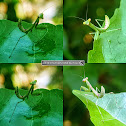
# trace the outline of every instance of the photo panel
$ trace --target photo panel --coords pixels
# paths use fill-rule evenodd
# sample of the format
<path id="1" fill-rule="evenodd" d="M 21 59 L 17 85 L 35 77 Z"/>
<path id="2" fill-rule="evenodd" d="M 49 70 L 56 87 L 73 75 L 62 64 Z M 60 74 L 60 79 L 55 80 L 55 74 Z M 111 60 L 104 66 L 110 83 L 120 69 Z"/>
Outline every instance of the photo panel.
<path id="1" fill-rule="evenodd" d="M 126 84 L 125 86 L 126 77 L 125 79 L 126 64 L 85 64 L 85 66 L 84 67 L 80 66 L 64 66 L 63 68 L 64 84 L 64 102 L 63 106 L 64 110 L 64 126 L 68 126 L 66 125 L 73 126 L 104 126 L 111 125 L 116 126 L 120 125 L 121 126 L 126 125 L 126 119 L 125 121 L 126 115 Z"/>
<path id="2" fill-rule="evenodd" d="M 42 0 L 13 0 L 9 1 L 7 0 L 0 3 L 0 16 L 1 20 L 0 21 L 0 63 L 41 63 L 41 60 L 62 60 L 63 58 L 63 0 L 48 0 L 50 1 Z"/>
<path id="3" fill-rule="evenodd" d="M 0 126 L 17 126 L 17 125 L 21 126 L 25 125 L 30 126 L 38 126 L 36 125 L 45 126 L 50 126 L 54 125 L 57 126 L 62 126 L 63 124 L 63 69 L 62 67 L 50 66 L 42 66 L 41 64 L 37 63 L 31 63 L 27 64 L 1 64 L 0 67 L 0 98 Z"/>
<path id="4" fill-rule="evenodd" d="M 126 14 L 125 11 L 126 6 L 125 1 L 126 0 L 117 0 L 111 1 L 91 0 L 73 1 L 75 0 L 67 1 L 69 0 L 64 0 L 64 59 L 67 60 L 85 60 L 86 63 L 125 63 L 126 61 L 125 53 L 126 51 L 126 42 L 125 44 L 126 38 L 125 33 L 123 29 L 126 27 L 124 22 Z"/>

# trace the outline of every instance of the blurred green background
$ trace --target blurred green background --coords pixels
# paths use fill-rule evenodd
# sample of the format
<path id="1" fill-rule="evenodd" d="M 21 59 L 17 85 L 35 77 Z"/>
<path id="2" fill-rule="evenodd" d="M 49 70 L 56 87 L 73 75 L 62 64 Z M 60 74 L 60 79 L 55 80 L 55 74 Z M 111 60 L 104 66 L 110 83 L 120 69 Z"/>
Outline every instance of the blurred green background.
<path id="1" fill-rule="evenodd" d="M 86 12 L 88 9 L 87 15 L 87 19 L 90 18 L 93 20 L 91 22 L 97 26 L 98 26 L 96 22 L 95 23 L 95 19 L 100 19 L 104 20 L 106 14 L 107 15 L 108 15 L 110 19 L 114 13 L 115 9 L 119 7 L 120 3 L 120 0 L 103 0 L 105 1 L 99 0 L 77 0 L 79 1 L 72 0 L 64 0 L 64 9 L 63 7 L 64 13 L 63 12 L 64 18 L 64 59 L 81 59 L 85 60 L 86 63 L 87 61 L 87 59 L 88 51 L 93 49 L 93 39 L 91 35 L 89 35 L 89 32 L 93 32 L 93 31 L 90 27 L 82 25 L 83 22 L 84 21 L 70 16 L 80 17 L 81 18 L 86 19 Z M 101 23 L 102 25 L 102 22 Z"/>
<path id="2" fill-rule="evenodd" d="M 84 77 L 84 71 L 85 73 L 85 77 L 88 77 L 89 82 L 91 83 L 94 88 L 98 87 L 101 91 L 101 88 L 99 87 L 103 86 L 105 87 L 106 93 L 113 92 L 115 93 L 126 92 L 126 79 L 125 75 L 126 68 L 126 64 L 86 64 L 84 67 L 80 66 L 64 66 L 63 69 L 63 73 L 64 79 L 63 78 L 64 89 L 64 126 L 93 126 L 92 122 L 90 120 L 90 116 L 88 111 L 85 106 L 77 97 L 72 94 L 72 90 L 80 90 L 81 85 L 82 86 L 86 86 L 86 85 L 82 80 Z"/>
<path id="3" fill-rule="evenodd" d="M 26 64 L 0 64 L 0 88 L 4 88 L 13 89 L 17 86 L 20 88 L 22 88 L 26 89 L 30 88 L 30 84 L 29 83 L 35 80 L 37 80 L 37 84 L 35 85 L 35 89 L 43 88 L 50 89 L 63 89 L 63 67 L 49 66 L 42 66 L 41 63 L 30 63 Z"/>
<path id="4" fill-rule="evenodd" d="M 47 23 L 58 24 L 62 24 L 63 22 L 63 1 L 61 0 L 0 0 L 0 20 L 5 19 L 17 22 L 19 18 L 28 22 L 32 22 L 35 21 L 38 15 L 43 12 L 44 14 L 44 18 L 40 23 L 44 22 Z"/>

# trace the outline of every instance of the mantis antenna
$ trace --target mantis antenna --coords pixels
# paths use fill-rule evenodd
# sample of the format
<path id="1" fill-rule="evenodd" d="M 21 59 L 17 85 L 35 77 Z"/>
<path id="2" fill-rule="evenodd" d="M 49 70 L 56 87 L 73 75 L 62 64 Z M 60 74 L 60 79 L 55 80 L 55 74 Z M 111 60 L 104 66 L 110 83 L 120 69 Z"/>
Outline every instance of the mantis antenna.
<path id="1" fill-rule="evenodd" d="M 71 17 L 79 19 L 85 21 L 84 19 L 79 17 L 73 16 L 69 16 L 67 17 Z"/>
<path id="2" fill-rule="evenodd" d="M 88 3 L 87 5 L 86 15 L 86 19 L 87 21 L 88 11 Z"/>

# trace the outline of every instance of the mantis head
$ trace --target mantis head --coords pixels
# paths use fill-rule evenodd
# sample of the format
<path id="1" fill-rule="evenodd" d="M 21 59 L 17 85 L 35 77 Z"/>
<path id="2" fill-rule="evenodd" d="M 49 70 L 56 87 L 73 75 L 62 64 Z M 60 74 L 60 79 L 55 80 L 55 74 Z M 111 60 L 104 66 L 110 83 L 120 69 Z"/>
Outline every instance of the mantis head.
<path id="1" fill-rule="evenodd" d="M 30 83 L 31 85 L 35 85 L 37 81 L 38 80 L 35 80 Z"/>
<path id="2" fill-rule="evenodd" d="M 44 14 L 42 12 L 39 16 L 39 18 L 44 19 Z"/>
<path id="3" fill-rule="evenodd" d="M 85 25 L 89 25 L 90 21 L 91 23 L 91 18 L 90 18 L 82 23 Z"/>
<path id="4" fill-rule="evenodd" d="M 86 82 L 88 79 L 88 77 L 87 77 L 82 80 L 84 82 Z"/>

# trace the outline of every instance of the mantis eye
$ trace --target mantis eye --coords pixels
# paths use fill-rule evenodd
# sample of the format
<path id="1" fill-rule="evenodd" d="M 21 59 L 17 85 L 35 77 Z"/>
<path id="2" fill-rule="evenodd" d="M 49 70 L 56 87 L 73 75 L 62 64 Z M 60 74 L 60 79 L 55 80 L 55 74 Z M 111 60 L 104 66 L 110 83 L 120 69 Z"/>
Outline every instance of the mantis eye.
<path id="1" fill-rule="evenodd" d="M 89 18 L 88 21 L 91 22 L 91 18 Z"/>
<path id="2" fill-rule="evenodd" d="M 86 23 L 87 22 L 83 22 L 84 26 Z"/>
<path id="3" fill-rule="evenodd" d="M 90 18 L 84 22 L 82 23 L 85 25 L 89 25 L 89 24 L 91 20 Z"/>

